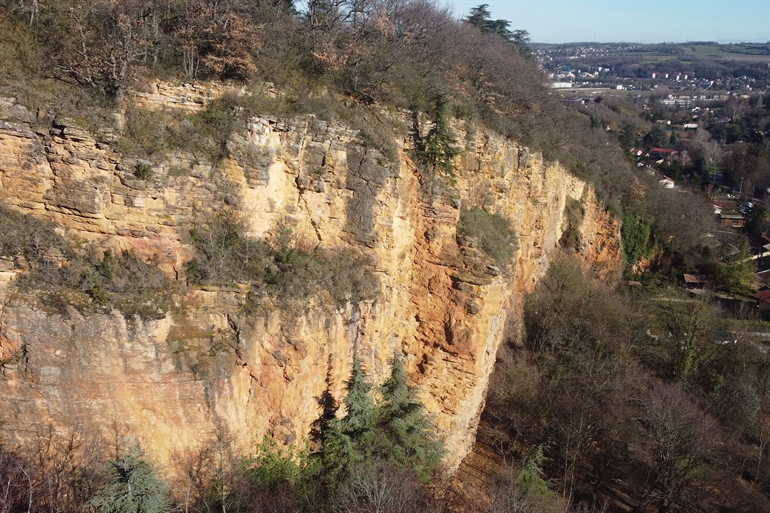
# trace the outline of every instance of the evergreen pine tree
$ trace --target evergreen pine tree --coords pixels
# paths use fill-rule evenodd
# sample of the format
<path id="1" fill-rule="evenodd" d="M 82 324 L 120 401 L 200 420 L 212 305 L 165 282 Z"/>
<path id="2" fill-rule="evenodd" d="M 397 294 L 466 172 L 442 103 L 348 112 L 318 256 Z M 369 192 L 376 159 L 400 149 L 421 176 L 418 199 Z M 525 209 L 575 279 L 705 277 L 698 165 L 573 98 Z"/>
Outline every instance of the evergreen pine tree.
<path id="1" fill-rule="evenodd" d="M 511 31 L 509 27 L 511 22 L 507 20 L 500 19 L 496 20 L 491 19 L 491 14 L 488 4 L 481 4 L 470 9 L 470 13 L 465 19 L 466 22 L 475 26 L 483 33 L 489 33 L 497 35 L 501 37 L 518 48 L 527 57 L 531 56 L 531 51 L 528 46 L 530 39 L 529 31 L 519 29 Z"/>
<path id="2" fill-rule="evenodd" d="M 434 103 L 435 109 L 433 119 L 434 124 L 427 136 L 425 142 L 425 150 L 426 156 L 433 168 L 448 176 L 454 176 L 454 158 L 460 153 L 460 149 L 455 146 L 457 140 L 449 125 L 448 119 L 449 115 L 450 100 L 446 94 L 442 93 L 437 93 L 434 99 Z"/>
<path id="3" fill-rule="evenodd" d="M 669 146 L 673 148 L 676 148 L 679 144 L 680 140 L 680 136 L 678 131 L 675 129 L 673 129 L 670 136 L 669 141 Z"/>
<path id="4" fill-rule="evenodd" d="M 327 375 L 325 381 L 326 387 L 322 394 L 317 399 L 318 404 L 321 408 L 321 416 L 313 423 L 311 431 L 311 438 L 316 453 L 323 455 L 323 451 L 326 444 L 326 439 L 330 434 L 334 424 L 337 419 L 336 415 L 339 408 L 338 402 L 332 394 L 332 358 L 330 354 L 327 363 Z"/>
<path id="5" fill-rule="evenodd" d="M 152 466 L 141 458 L 137 450 L 109 462 L 110 485 L 96 493 L 90 504 L 98 513 L 163 513 L 169 509 L 168 487 L 155 474 Z"/>
<path id="6" fill-rule="evenodd" d="M 426 167 L 433 179 L 438 171 L 441 175 L 454 177 L 454 159 L 462 151 L 456 146 L 457 140 L 449 124 L 449 116 L 450 100 L 447 94 L 443 92 L 438 92 L 432 97 L 433 107 L 432 119 L 433 125 L 425 137 L 421 137 L 416 112 L 413 120 L 414 126 L 413 136 L 415 141 L 415 158 Z"/>
<path id="7" fill-rule="evenodd" d="M 621 146 L 625 149 L 629 149 L 637 145 L 637 143 L 634 126 L 627 122 L 623 127 L 622 132 L 620 136 L 620 142 Z"/>
<path id="8" fill-rule="evenodd" d="M 470 15 L 466 19 L 467 22 L 475 26 L 482 31 L 486 31 L 487 25 L 491 18 L 491 14 L 488 4 L 481 4 L 470 9 Z"/>
<path id="9" fill-rule="evenodd" d="M 343 401 L 346 408 L 346 415 L 333 423 L 325 440 L 323 460 L 324 466 L 331 477 L 346 469 L 352 464 L 367 460 L 371 455 L 371 451 L 375 410 L 373 400 L 370 392 L 372 387 L 362 367 L 358 354 L 357 344 L 354 350 L 351 378 L 346 382 L 347 394 Z"/>
<path id="10" fill-rule="evenodd" d="M 548 483 L 541 477 L 543 470 L 543 465 L 548 458 L 545 457 L 546 444 L 542 444 L 532 447 L 529 454 L 526 459 L 523 467 L 516 479 L 516 483 L 526 492 L 530 491 L 533 487 L 542 494 L 548 494 L 550 491 L 548 487 Z"/>
<path id="11" fill-rule="evenodd" d="M 406 371 L 401 356 L 396 352 L 392 361 L 391 375 L 383 384 L 381 388 L 382 401 L 378 408 L 375 429 L 375 451 L 376 455 L 390 460 L 414 470 L 426 482 L 440 462 L 443 451 L 441 443 L 432 431 L 432 426 L 425 414 L 424 407 L 416 396 L 414 388 L 408 385 Z"/>

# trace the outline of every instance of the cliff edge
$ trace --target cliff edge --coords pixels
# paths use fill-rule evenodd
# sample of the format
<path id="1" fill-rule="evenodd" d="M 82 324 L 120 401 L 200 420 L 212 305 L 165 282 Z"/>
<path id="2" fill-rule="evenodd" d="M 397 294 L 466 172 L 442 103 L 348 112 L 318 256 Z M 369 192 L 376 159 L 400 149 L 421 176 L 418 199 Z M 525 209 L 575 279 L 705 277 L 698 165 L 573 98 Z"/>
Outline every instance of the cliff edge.
<path id="1" fill-rule="evenodd" d="M 303 247 L 345 249 L 365 258 L 380 287 L 373 299 L 333 304 L 311 297 L 288 312 L 274 305 L 251 312 L 242 308 L 248 286 L 182 286 L 173 307 L 155 319 L 114 310 L 86 313 L 72 306 L 53 310 L 14 284 L 27 272 L 21 258 L 0 260 L 0 389 L 6 413 L 0 428 L 6 436 L 24 442 L 47 424 L 59 429 L 108 431 L 118 425 L 157 460 L 169 462 L 175 453 L 196 449 L 224 429 L 244 448 L 269 432 L 288 445 L 304 438 L 321 412 L 317 401 L 330 380 L 333 395 L 340 399 L 356 344 L 366 371 L 377 382 L 387 375 L 393 351 L 402 351 L 409 374 L 448 449 L 446 464 L 454 469 L 471 448 L 498 347 L 506 337 L 517 338 L 523 300 L 546 270 L 570 221 L 566 213 L 569 202 L 580 204 L 579 251 L 586 265 L 607 276 L 620 274 L 619 222 L 598 203 L 591 188 L 559 165 L 498 136 L 457 123 L 454 128 L 463 144 L 455 179 L 433 191 L 401 143 L 396 160 L 363 143 L 356 130 L 309 115 L 288 119 L 257 115 L 228 139 L 228 156 L 214 166 L 181 151 L 150 163 L 152 176 L 141 180 L 134 171 L 136 162 L 116 154 L 102 135 L 90 133 L 71 120 L 56 118 L 43 127 L 27 110 L 6 99 L 0 106 L 0 205 L 56 224 L 58 232 L 83 246 L 132 252 L 154 262 L 172 279 L 184 283 L 184 265 L 195 253 L 187 234 L 199 220 L 222 210 L 237 211 L 251 237 L 270 238 L 287 225 Z M 457 226 L 463 209 L 480 208 L 509 220 L 518 237 L 518 248 L 503 265 L 486 255 L 471 237 L 458 236 Z M 136 100 L 149 109 L 199 109 L 210 97 L 183 86 L 159 85 Z"/>

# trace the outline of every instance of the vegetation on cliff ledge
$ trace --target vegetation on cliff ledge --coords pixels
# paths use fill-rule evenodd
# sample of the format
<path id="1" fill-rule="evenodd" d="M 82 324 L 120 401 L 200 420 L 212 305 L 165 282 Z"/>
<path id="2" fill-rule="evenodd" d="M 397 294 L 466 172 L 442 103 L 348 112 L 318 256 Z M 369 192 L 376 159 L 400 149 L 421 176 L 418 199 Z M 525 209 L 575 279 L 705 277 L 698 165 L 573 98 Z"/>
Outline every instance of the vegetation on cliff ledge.
<path id="1" fill-rule="evenodd" d="M 39 220 L 30 215 L 16 212 L 0 206 L 0 265 L 5 264 L 8 270 L 20 270 L 23 274 L 19 281 L 20 287 L 40 299 L 43 305 L 55 311 L 65 312 L 69 305 L 83 312 L 108 312 L 114 307 L 129 316 L 136 314 L 144 318 L 162 318 L 173 305 L 173 293 L 176 288 L 172 280 L 152 262 L 148 262 L 129 250 L 115 253 L 108 249 L 103 251 L 91 244 L 74 244 L 57 233 L 55 224 Z"/>
<path id="2" fill-rule="evenodd" d="M 516 233 L 510 226 L 510 221 L 503 216 L 485 211 L 479 208 L 468 209 L 462 208 L 460 214 L 457 229 L 458 237 L 469 237 L 476 240 L 479 248 L 486 254 L 494 259 L 498 266 L 505 267 L 518 247 L 518 241 Z"/>
<path id="3" fill-rule="evenodd" d="M 259 240 L 246 236 L 243 224 L 231 214 L 212 218 L 190 232 L 190 238 L 196 250 L 195 256 L 186 265 L 187 283 L 199 285 L 203 284 L 226 285 L 236 283 L 249 284 L 251 288 L 247 303 L 250 308 L 264 308 L 266 302 L 274 302 L 285 311 L 292 313 L 301 302 L 305 306 L 309 298 L 317 298 L 322 304 L 326 299 L 322 294 L 327 294 L 336 306 L 375 298 L 380 284 L 367 265 L 367 260 L 348 251 L 313 247 L 295 239 L 288 227 L 282 226 L 275 237 L 265 240 Z"/>

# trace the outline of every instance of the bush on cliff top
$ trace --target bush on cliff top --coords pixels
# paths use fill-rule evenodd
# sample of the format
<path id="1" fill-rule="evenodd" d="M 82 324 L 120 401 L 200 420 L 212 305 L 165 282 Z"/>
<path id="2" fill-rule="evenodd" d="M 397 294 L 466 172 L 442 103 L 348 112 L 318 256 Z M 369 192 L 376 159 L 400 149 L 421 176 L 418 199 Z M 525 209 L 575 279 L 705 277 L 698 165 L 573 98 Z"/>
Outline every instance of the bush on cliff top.
<path id="1" fill-rule="evenodd" d="M 522 45 L 453 16 L 450 11 L 431 1 L 340 2 L 331 9 L 325 3 L 310 2 L 300 14 L 291 2 L 264 3 L 241 0 L 213 3 L 173 0 L 162 5 L 142 0 L 115 3 L 104 0 L 22 3 L 2 0 L 6 8 L 0 20 L 0 62 L 17 77 L 20 72 L 37 81 L 49 76 L 112 100 L 122 99 L 128 89 L 148 83 L 153 77 L 176 77 L 183 80 L 220 79 L 275 84 L 283 94 L 272 103 L 291 104 L 295 111 L 323 110 L 340 117 L 323 98 L 343 95 L 349 104 L 386 106 L 421 113 L 434 111 L 436 94 L 445 94 L 446 105 L 472 123 L 483 124 L 505 136 L 566 161 L 585 148 L 578 124 L 544 85 L 545 78 Z M 619 173 L 606 159 L 600 159 L 596 167 L 607 161 L 606 169 Z M 370 117 L 376 117 L 378 109 L 371 109 Z M 602 152 L 602 143 L 591 147 Z"/>

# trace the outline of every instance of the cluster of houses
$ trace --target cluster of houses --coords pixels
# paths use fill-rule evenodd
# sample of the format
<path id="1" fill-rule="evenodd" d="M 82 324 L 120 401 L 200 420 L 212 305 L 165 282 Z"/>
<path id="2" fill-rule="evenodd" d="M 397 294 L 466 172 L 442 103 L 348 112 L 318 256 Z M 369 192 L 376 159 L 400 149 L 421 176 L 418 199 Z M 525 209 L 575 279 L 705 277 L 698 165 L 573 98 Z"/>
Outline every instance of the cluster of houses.
<path id="1" fill-rule="evenodd" d="M 766 316 L 770 316 L 770 236 L 766 232 L 762 237 L 761 243 L 752 248 L 752 255 L 744 259 L 757 261 L 758 270 L 755 274 L 755 287 L 760 290 L 748 297 L 740 297 L 719 293 L 714 293 L 714 298 L 724 306 L 730 308 L 739 307 L 744 308 L 748 305 L 755 307 Z M 752 203 L 740 204 L 732 200 L 715 200 L 714 205 L 714 211 L 722 226 L 737 228 L 744 226 L 747 214 L 751 211 Z M 700 294 L 707 290 L 713 289 L 713 283 L 706 275 L 684 273 L 682 277 L 685 288 L 696 294 Z M 703 237 L 703 246 L 709 246 L 713 251 L 722 247 L 721 251 L 734 255 L 739 253 L 739 249 L 728 244 L 726 248 L 722 248 L 723 244 L 712 234 L 708 234 Z M 770 332 L 764 335 L 770 336 Z"/>
<path id="2" fill-rule="evenodd" d="M 656 94 L 670 91 L 677 94 L 664 100 L 665 104 L 686 107 L 697 101 L 725 101 L 732 97 L 748 97 L 752 94 L 762 94 L 770 90 L 770 84 L 763 80 L 746 76 L 709 78 L 697 77 L 693 71 L 668 73 L 651 71 L 641 76 L 620 76 L 610 68 L 604 66 L 559 64 L 542 56 L 541 65 L 546 69 L 550 69 L 549 77 L 555 88 L 602 88 L 620 90 L 652 91 Z"/>
<path id="3" fill-rule="evenodd" d="M 707 290 L 712 291 L 714 299 L 723 307 L 729 309 L 738 309 L 755 308 L 765 316 L 770 315 L 770 270 L 766 262 L 770 254 L 770 236 L 764 235 L 762 241 L 764 245 L 757 248 L 752 248 L 752 255 L 745 260 L 757 260 L 760 269 L 755 273 L 755 286 L 759 291 L 748 296 L 738 296 L 713 291 L 713 282 L 706 275 L 683 273 L 682 278 L 685 288 L 695 295 L 701 295 Z M 714 235 L 708 234 L 703 238 L 704 244 L 714 249 L 720 248 L 722 245 Z M 729 244 L 723 250 L 732 255 L 739 253 L 739 249 Z M 766 338 L 770 337 L 770 333 L 766 333 Z"/>
<path id="4" fill-rule="evenodd" d="M 680 152 L 675 149 L 654 147 L 647 151 L 634 147 L 629 150 L 630 154 L 638 160 L 637 167 L 650 167 L 649 163 L 645 163 L 644 161 L 653 162 L 657 165 L 661 165 L 665 163 L 671 163 L 678 157 L 686 156 L 686 152 Z M 672 186 L 666 188 L 674 188 Z"/>
<path id="5" fill-rule="evenodd" d="M 750 210 L 751 206 L 740 205 L 736 202 L 731 200 L 715 200 L 713 203 L 714 209 L 714 213 L 718 218 L 719 225 L 735 228 L 740 228 L 744 226 L 746 221 L 746 215 Z"/>
<path id="6" fill-rule="evenodd" d="M 746 308 L 746 304 L 752 308 L 756 307 L 763 315 L 770 316 L 770 235 L 764 234 L 761 247 L 752 248 L 752 256 L 747 257 L 760 263 L 760 271 L 756 273 L 756 285 L 760 290 L 751 297 L 737 297 L 717 292 L 713 293 L 715 298 L 725 308 Z M 713 200 L 713 211 L 719 225 L 729 229 L 740 229 L 746 224 L 747 218 L 754 207 L 756 199 L 745 203 L 738 203 L 731 194 L 726 197 Z M 706 275 L 685 273 L 681 276 L 685 287 L 696 295 L 713 289 L 713 283 Z M 669 159 L 677 158 L 679 151 L 667 148 L 653 148 L 648 151 L 632 147 L 631 154 L 640 159 L 658 158 L 657 163 L 662 163 Z M 730 244 L 724 245 L 714 234 L 706 234 L 702 239 L 702 245 L 707 246 L 713 251 L 719 251 L 723 254 L 734 255 L 739 253 L 739 249 Z M 660 173 L 641 160 L 638 165 L 657 178 L 660 186 L 667 189 L 680 190 L 673 179 Z"/>
<path id="7" fill-rule="evenodd" d="M 753 93 L 763 93 L 768 87 L 756 83 L 756 79 L 749 78 L 739 79 L 720 79 L 712 80 L 697 78 L 692 73 L 649 73 L 646 78 L 619 77 L 611 73 L 610 68 L 587 66 L 578 69 L 565 65 L 561 69 L 551 72 L 548 76 L 556 88 L 570 87 L 579 88 L 603 88 L 621 90 L 654 91 L 674 91 L 673 97 L 666 99 L 665 102 L 676 102 L 686 106 L 689 102 L 700 101 L 724 101 L 732 97 L 748 97 Z"/>
<path id="8" fill-rule="evenodd" d="M 642 48 L 641 44 L 625 43 L 617 43 L 615 44 L 592 44 L 561 46 L 556 49 L 538 49 L 533 52 L 538 60 L 542 63 L 552 62 L 557 59 L 575 60 L 589 57 L 608 56 L 613 53 L 620 52 L 638 50 Z"/>

